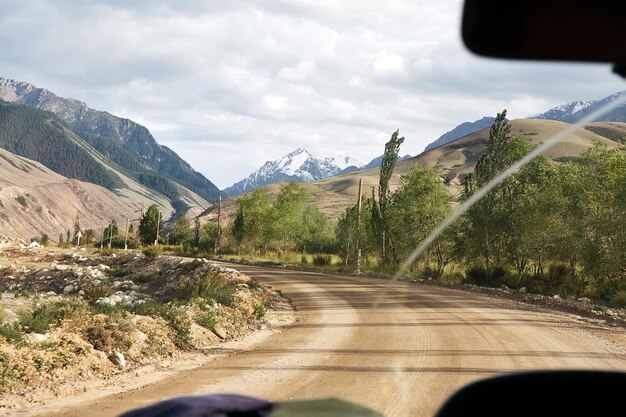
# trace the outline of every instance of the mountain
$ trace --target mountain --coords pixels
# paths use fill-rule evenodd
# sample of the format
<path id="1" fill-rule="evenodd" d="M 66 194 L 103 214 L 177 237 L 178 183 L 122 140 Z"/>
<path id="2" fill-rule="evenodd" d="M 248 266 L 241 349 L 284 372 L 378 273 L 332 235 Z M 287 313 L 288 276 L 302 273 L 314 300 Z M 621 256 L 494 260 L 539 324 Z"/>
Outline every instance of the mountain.
<path id="1" fill-rule="evenodd" d="M 543 113 L 530 117 L 536 119 L 556 120 L 570 123 L 575 123 L 599 108 L 625 95 L 626 91 L 621 91 L 599 100 L 584 100 L 574 101 L 557 106 Z M 626 122 L 626 105 L 622 105 L 602 116 L 594 120 L 604 122 Z"/>
<path id="2" fill-rule="evenodd" d="M 485 128 L 406 160 L 398 162 L 390 181 L 390 188 L 393 192 L 401 183 L 401 178 L 415 164 L 434 168 L 441 172 L 444 182 L 451 194 L 453 201 L 457 201 L 462 188 L 462 182 L 465 176 L 473 171 L 477 161 L 484 151 L 489 135 L 489 128 Z M 302 184 L 309 194 L 309 203 L 314 204 L 331 220 L 335 221 L 344 213 L 346 208 L 353 206 L 357 199 L 359 181 L 363 179 L 363 193 L 369 196 L 377 190 L 380 172 L 378 167 L 344 174 Z M 597 122 L 586 125 L 550 148 L 545 154 L 554 161 L 567 161 L 578 157 L 596 142 L 604 143 L 612 149 L 620 145 L 607 136 L 626 136 L 626 123 L 606 122 Z M 529 138 L 533 144 L 537 144 L 569 126 L 567 123 L 549 120 L 525 119 L 510 120 L 511 136 L 524 136 Z M 234 217 L 237 207 L 237 199 L 230 199 L 223 203 L 221 209 L 221 220 L 224 226 Z M 217 211 L 214 206 L 201 215 L 201 221 L 216 221 Z M 276 196 L 282 184 L 270 184 L 263 187 L 271 196 Z M 592 130 L 601 130 L 606 134 L 599 135 Z"/>
<path id="3" fill-rule="evenodd" d="M 0 147 L 22 157 L 37 161 L 57 173 L 69 179 L 75 179 L 99 185 L 108 189 L 130 204 L 146 206 L 155 203 L 159 205 L 165 216 L 169 216 L 175 212 L 192 207 L 206 207 L 209 203 L 198 195 L 172 180 L 153 173 L 149 170 L 128 170 L 114 163 L 95 149 L 81 136 L 71 130 L 67 124 L 53 113 L 24 105 L 8 103 L 0 100 Z M 160 182 L 152 186 L 146 185 L 151 178 Z"/>
<path id="4" fill-rule="evenodd" d="M 176 204 L 183 205 L 176 195 L 177 184 L 208 200 L 213 202 L 219 194 L 219 189 L 201 174 L 196 171 L 173 151 L 165 146 L 159 145 L 146 128 L 130 120 L 118 117 L 105 112 L 92 109 L 82 102 L 71 98 L 62 98 L 45 89 L 36 87 L 31 84 L 0 77 L 0 99 L 15 104 L 21 104 L 50 112 L 56 115 L 66 126 L 77 134 L 102 156 L 122 169 L 131 177 L 149 188 L 167 195 Z"/>
<path id="5" fill-rule="evenodd" d="M 373 159 L 368 163 L 362 166 L 361 166 L 359 170 L 362 170 L 375 168 L 379 168 L 382 162 L 384 155 L 381 155 Z M 398 162 L 411 158 L 411 156 L 407 154 L 408 155 L 400 156 L 397 158 L 396 162 Z"/>
<path id="6" fill-rule="evenodd" d="M 473 122 L 465 122 L 459 125 L 450 131 L 447 132 L 438 138 L 438 139 L 426 146 L 424 151 L 428 151 L 435 148 L 446 144 L 462 137 L 489 127 L 495 122 L 495 117 L 484 117 Z"/>
<path id="7" fill-rule="evenodd" d="M 247 177 L 224 190 L 231 197 L 237 196 L 254 189 L 271 183 L 292 181 L 301 182 L 308 182 L 339 174 L 344 169 L 348 167 L 353 163 L 359 162 L 348 156 L 321 158 L 317 158 L 313 156 L 307 151 L 303 149 L 298 149 L 275 161 L 268 161 L 258 170 L 254 172 Z"/>
<path id="8" fill-rule="evenodd" d="M 37 162 L 14 154 L 0 148 L 0 230 L 2 235 L 21 237 L 27 240 L 47 233 L 52 241 L 56 241 L 59 235 L 72 228 L 77 215 L 80 214 L 80 224 L 83 229 L 93 228 L 97 233 L 104 229 L 113 218 L 120 224 L 124 224 L 127 218 L 133 219 L 137 217 L 134 204 L 126 199 L 122 199 L 103 187 L 90 183 L 66 178 Z"/>

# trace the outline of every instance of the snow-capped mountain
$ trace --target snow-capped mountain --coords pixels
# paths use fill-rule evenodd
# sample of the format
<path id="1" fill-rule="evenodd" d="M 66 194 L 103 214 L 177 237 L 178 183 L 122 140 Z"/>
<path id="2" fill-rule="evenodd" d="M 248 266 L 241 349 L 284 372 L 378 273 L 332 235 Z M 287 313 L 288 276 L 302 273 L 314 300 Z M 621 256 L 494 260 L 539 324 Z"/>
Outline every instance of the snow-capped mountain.
<path id="1" fill-rule="evenodd" d="M 362 165 L 359 161 L 347 155 L 342 155 L 334 157 L 318 158 L 314 156 L 304 149 L 298 149 L 275 161 L 268 161 L 258 170 L 254 172 L 244 179 L 229 187 L 223 190 L 231 196 L 237 196 L 251 190 L 271 183 L 288 181 L 307 182 L 313 181 L 337 175 L 347 168 L 355 166 L 358 167 Z"/>
<path id="2" fill-rule="evenodd" d="M 541 114 L 531 116 L 529 118 L 555 120 L 570 123 L 574 123 L 601 107 L 613 101 L 622 97 L 626 91 L 621 91 L 600 100 L 584 100 L 574 101 L 557 106 Z M 626 105 L 622 105 L 593 121 L 622 122 L 626 122 Z"/>

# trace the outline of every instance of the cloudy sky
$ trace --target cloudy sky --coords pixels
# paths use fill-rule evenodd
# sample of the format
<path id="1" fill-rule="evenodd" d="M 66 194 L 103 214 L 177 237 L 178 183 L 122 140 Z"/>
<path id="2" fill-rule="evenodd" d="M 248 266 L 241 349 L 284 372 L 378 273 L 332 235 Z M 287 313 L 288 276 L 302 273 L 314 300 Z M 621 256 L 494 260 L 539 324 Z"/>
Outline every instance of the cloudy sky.
<path id="1" fill-rule="evenodd" d="M 116 0 L 109 1 L 87 0 L 0 0 L 0 76 L 26 81 L 87 103 L 91 107 L 132 119 L 148 127 L 159 142 L 170 147 L 221 188 L 228 187 L 263 164 L 302 146 L 317 156 L 349 154 L 365 163 L 382 152 L 386 141 L 397 128 L 406 139 L 401 153 L 419 154 L 427 144 L 464 121 L 473 121 L 506 108 L 512 118 L 524 117 L 572 100 L 601 98 L 625 88 L 622 80 L 611 74 L 609 65 L 543 64 L 479 59 L 465 50 L 459 35 L 462 0 L 277 0 L 255 1 L 223 0 L 198 1 Z"/>

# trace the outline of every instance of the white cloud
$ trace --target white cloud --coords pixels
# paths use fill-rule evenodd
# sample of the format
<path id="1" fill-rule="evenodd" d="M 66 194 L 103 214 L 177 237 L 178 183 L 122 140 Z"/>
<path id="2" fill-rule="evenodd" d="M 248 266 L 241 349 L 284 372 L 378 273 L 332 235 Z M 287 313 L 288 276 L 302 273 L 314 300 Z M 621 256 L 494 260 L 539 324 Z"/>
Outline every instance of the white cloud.
<path id="1" fill-rule="evenodd" d="M 62 95 L 85 101 L 92 107 L 129 117 L 148 126 L 158 141 L 170 147 L 222 188 L 244 177 L 268 159 L 274 159 L 300 146 L 318 155 L 332 155 L 346 151 L 364 162 L 382 153 L 385 141 L 397 128 L 406 139 L 401 152 L 416 154 L 434 139 L 464 121 L 472 121 L 507 108 L 511 117 L 523 117 L 569 100 L 600 98 L 624 88 L 606 65 L 537 64 L 479 59 L 465 50 L 459 35 L 461 0 L 422 1 L 404 0 L 279 0 L 251 1 L 217 0 L 203 3 L 189 0 L 167 1 L 43 1 L 21 2 L 0 0 L 0 76 L 28 81 Z"/>

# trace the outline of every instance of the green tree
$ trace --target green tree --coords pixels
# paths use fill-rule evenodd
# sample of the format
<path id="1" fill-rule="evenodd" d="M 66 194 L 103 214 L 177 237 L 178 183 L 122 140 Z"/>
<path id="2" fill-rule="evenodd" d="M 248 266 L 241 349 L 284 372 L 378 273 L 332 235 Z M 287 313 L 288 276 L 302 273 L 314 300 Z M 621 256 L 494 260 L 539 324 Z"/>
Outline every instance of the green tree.
<path id="1" fill-rule="evenodd" d="M 193 243 L 195 247 L 199 247 L 200 245 L 200 241 L 202 233 L 202 229 L 199 218 L 197 216 L 194 220 L 193 233 Z"/>
<path id="2" fill-rule="evenodd" d="M 389 249 L 393 262 L 398 263 L 407 258 L 414 248 L 418 246 L 451 211 L 450 196 L 440 176 L 435 170 L 415 164 L 411 170 L 402 178 L 400 188 L 394 193 L 389 206 L 388 216 L 390 239 L 393 244 Z M 441 274 L 450 257 L 443 252 L 442 242 L 438 241 L 429 249 L 427 258 L 428 262 L 433 254 L 437 262 L 437 271 Z"/>
<path id="3" fill-rule="evenodd" d="M 382 263 L 386 264 L 388 260 L 387 251 L 389 244 L 388 217 L 388 208 L 391 196 L 389 185 L 390 180 L 393 174 L 399 151 L 401 145 L 405 139 L 404 137 L 399 137 L 399 130 L 396 130 L 392 135 L 390 140 L 386 143 L 383 157 L 380 168 L 378 200 L 378 207 L 375 211 L 380 213 L 380 217 L 372 215 L 372 221 L 380 223 L 375 227 L 379 232 L 380 251 Z"/>
<path id="4" fill-rule="evenodd" d="M 140 220 L 139 229 L 139 235 L 140 239 L 143 244 L 150 244 L 160 240 L 160 238 L 163 228 L 162 214 L 156 204 L 151 204 Z M 157 233 L 157 227 L 158 229 L 158 236 Z"/>
<path id="5" fill-rule="evenodd" d="M 217 225 L 211 222 L 206 222 L 202 228 L 201 232 L 201 236 L 199 240 L 199 246 L 206 251 L 213 250 L 216 243 L 217 233 Z"/>
<path id="6" fill-rule="evenodd" d="M 58 245 L 59 247 L 63 247 L 64 245 L 64 239 L 63 234 L 62 232 L 59 236 L 59 240 Z"/>
<path id="7" fill-rule="evenodd" d="M 172 227 L 170 231 L 170 242 L 174 244 L 178 244 L 187 245 L 192 241 L 193 237 L 193 232 L 189 221 L 184 213 L 179 213 L 177 217 L 175 223 Z"/>
<path id="8" fill-rule="evenodd" d="M 488 278 L 493 262 L 500 263 L 513 259 L 519 268 L 526 263 L 515 249 L 515 217 L 514 212 L 520 207 L 523 190 L 518 174 L 514 174 L 495 188 L 468 210 L 466 217 L 470 220 L 466 224 L 468 229 L 464 236 L 468 239 L 465 248 L 468 256 L 481 256 L 484 260 Z M 504 170 L 532 150 L 529 138 L 510 137 L 510 127 L 506 119 L 506 110 L 503 110 L 497 117 L 490 129 L 489 139 L 484 152 L 478 161 L 473 174 L 467 177 L 464 186 L 463 198 L 468 198 Z"/>
<path id="9" fill-rule="evenodd" d="M 243 212 L 243 208 L 241 204 L 239 204 L 238 210 L 230 228 L 234 239 L 237 245 L 238 250 L 238 254 L 240 255 L 244 237 L 245 237 L 245 221 Z"/>
<path id="10" fill-rule="evenodd" d="M 271 211 L 270 232 L 268 238 L 275 239 L 277 249 L 283 252 L 292 249 L 306 237 L 303 221 L 306 201 L 308 197 L 308 194 L 302 185 L 292 181 L 282 187 L 274 203 Z"/>

